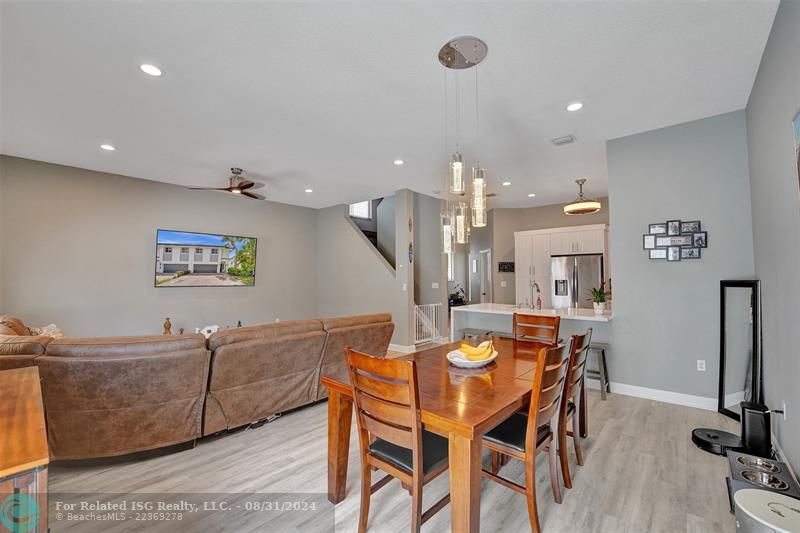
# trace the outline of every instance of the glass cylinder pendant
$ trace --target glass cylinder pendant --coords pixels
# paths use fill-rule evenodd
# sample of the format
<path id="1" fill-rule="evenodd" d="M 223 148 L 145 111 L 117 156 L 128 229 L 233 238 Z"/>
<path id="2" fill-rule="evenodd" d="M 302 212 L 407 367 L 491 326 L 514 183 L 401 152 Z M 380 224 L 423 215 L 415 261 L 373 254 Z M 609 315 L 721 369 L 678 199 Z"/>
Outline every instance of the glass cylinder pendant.
<path id="1" fill-rule="evenodd" d="M 486 173 L 485 169 L 477 167 L 473 167 L 472 171 L 473 175 L 472 184 L 472 227 L 485 227 L 487 224 L 487 218 Z"/>
<path id="2" fill-rule="evenodd" d="M 465 194 L 465 183 L 463 177 L 463 165 L 462 156 L 458 151 L 452 155 L 449 167 L 449 189 L 452 194 Z"/>
<path id="3" fill-rule="evenodd" d="M 467 206 L 465 202 L 455 202 L 453 210 L 453 233 L 455 244 L 466 244 L 468 241 L 468 232 L 469 226 Z"/>
<path id="4" fill-rule="evenodd" d="M 448 254 L 452 253 L 453 247 L 453 228 L 451 220 L 451 216 L 448 214 L 443 214 L 441 218 L 442 233 L 443 245 L 443 253 Z"/>

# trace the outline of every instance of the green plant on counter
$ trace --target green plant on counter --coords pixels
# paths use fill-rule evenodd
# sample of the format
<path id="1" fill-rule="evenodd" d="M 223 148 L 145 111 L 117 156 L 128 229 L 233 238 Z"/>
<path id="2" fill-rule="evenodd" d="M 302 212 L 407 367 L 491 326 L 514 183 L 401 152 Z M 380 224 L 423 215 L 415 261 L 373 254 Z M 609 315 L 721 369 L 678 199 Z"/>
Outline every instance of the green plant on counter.
<path id="1" fill-rule="evenodd" d="M 606 291 L 602 285 L 600 288 L 591 288 L 589 291 L 590 297 L 590 301 L 597 303 L 605 303 L 611 296 L 610 292 Z"/>

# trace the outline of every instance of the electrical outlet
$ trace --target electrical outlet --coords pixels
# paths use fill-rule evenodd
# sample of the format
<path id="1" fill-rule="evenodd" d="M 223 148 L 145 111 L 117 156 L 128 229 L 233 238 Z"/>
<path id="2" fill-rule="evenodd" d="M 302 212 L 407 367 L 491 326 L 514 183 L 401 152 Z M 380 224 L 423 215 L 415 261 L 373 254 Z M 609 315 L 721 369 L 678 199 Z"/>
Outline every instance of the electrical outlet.
<path id="1" fill-rule="evenodd" d="M 439 287 L 439 283 L 437 282 L 432 282 L 431 287 L 432 285 L 432 289 L 438 289 Z"/>
<path id="2" fill-rule="evenodd" d="M 700 371 L 705 372 L 706 370 L 706 361 L 704 360 L 697 360 L 697 371 Z"/>
<path id="3" fill-rule="evenodd" d="M 505 281 L 501 281 L 501 287 L 507 287 L 507 282 Z"/>

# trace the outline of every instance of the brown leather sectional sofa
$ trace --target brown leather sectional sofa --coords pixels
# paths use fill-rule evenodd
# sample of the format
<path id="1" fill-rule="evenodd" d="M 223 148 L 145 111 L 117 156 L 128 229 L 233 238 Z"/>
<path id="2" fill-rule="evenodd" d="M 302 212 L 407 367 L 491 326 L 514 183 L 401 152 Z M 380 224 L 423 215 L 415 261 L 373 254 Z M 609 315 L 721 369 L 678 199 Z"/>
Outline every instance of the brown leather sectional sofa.
<path id="1" fill-rule="evenodd" d="M 21 320 L 0 316 L 0 370 L 36 364 L 41 375 L 51 460 L 114 456 L 191 441 L 200 437 L 261 421 L 277 413 L 309 404 L 326 396 L 319 379 L 323 373 L 344 369 L 344 345 L 378 356 L 385 356 L 394 328 L 389 314 L 287 322 L 218 331 L 207 340 L 201 335 L 53 339 L 30 336 Z"/>

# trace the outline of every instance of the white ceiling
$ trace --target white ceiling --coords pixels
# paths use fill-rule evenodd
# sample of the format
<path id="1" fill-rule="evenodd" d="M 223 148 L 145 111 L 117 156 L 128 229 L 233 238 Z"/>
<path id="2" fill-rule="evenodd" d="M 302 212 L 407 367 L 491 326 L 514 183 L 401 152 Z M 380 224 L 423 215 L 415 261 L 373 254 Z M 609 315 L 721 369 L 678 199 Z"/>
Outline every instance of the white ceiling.
<path id="1" fill-rule="evenodd" d="M 587 192 L 598 197 L 607 192 L 605 140 L 743 108 L 748 97 L 779 1 L 775 0 L 727 1 L 642 0 L 634 1 L 566 1 L 515 3 L 359 2 L 276 3 L 256 2 L 2 2 L 2 97 L 0 143 L 2 153 L 183 185 L 224 186 L 230 166 L 238 166 L 267 183 L 266 196 L 272 200 L 316 208 L 381 196 L 405 187 L 427 194 L 440 188 L 446 166 L 444 69 L 437 61 L 437 49 L 452 36 L 470 34 L 486 40 L 490 55 L 480 67 L 480 158 L 489 173 L 494 206 L 517 207 L 557 203 L 575 196 L 574 178 L 588 176 Z M 462 97 L 462 149 L 469 164 L 474 156 L 474 69 L 459 74 Z M 166 75 L 156 79 L 142 74 L 137 65 L 147 62 L 162 67 Z M 574 133 L 578 143 L 555 148 L 548 139 Z M 575 99 L 587 103 L 583 111 L 568 114 L 563 107 Z M 98 149 L 101 142 L 116 145 L 115 153 Z M 407 161 L 401 168 L 391 164 L 396 157 Z"/>

